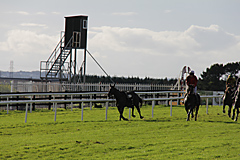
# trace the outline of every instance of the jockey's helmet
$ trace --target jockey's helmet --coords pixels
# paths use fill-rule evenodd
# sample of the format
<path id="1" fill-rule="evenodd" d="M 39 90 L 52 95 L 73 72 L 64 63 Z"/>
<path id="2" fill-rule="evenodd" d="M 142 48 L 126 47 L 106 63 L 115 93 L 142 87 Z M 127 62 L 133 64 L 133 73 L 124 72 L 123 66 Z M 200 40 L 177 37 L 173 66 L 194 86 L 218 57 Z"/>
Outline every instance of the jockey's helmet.
<path id="1" fill-rule="evenodd" d="M 194 75 L 194 71 L 192 69 L 190 72 L 190 75 Z"/>

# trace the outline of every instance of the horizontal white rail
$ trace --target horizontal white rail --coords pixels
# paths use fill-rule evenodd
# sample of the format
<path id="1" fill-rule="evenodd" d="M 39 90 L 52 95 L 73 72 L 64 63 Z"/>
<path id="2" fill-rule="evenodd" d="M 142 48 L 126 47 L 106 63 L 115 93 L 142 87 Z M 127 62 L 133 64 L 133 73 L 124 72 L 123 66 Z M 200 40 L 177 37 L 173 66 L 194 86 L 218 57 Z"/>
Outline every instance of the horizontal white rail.
<path id="1" fill-rule="evenodd" d="M 12 94 L 0 94 L 0 97 L 7 97 L 24 96 L 46 96 L 53 95 L 51 96 L 62 95 L 95 95 L 93 94 L 100 95 L 108 94 L 108 92 L 92 92 L 70 93 L 53 93 L 49 92 L 47 93 L 30 93 L 18 94 L 20 93 Z M 186 93 L 183 91 L 155 91 L 153 92 L 135 92 L 138 94 L 159 94 L 176 93 Z"/>
<path id="2" fill-rule="evenodd" d="M 71 108 L 73 107 L 73 103 L 81 103 L 82 113 L 81 120 L 83 120 L 83 103 L 90 102 L 99 102 L 106 103 L 106 121 L 107 119 L 107 115 L 108 103 L 110 102 L 114 102 L 117 100 L 113 99 L 71 99 L 65 99 L 67 100 L 55 99 L 56 94 L 57 95 L 82 95 L 101 94 L 107 94 L 107 92 L 92 92 L 88 93 L 47 93 L 27 94 L 10 94 L 0 95 L 0 97 L 7 97 L 7 101 L 0 101 L 0 104 L 5 105 L 3 104 L 7 104 L 7 114 L 9 109 L 9 105 L 14 104 L 26 103 L 26 107 L 25 124 L 27 121 L 28 104 L 30 104 L 30 112 L 33 103 L 52 103 L 55 110 L 55 114 L 54 121 L 56 121 L 57 103 L 71 103 Z M 8 101 L 9 97 L 16 96 L 32 96 L 34 95 L 52 95 L 54 99 L 48 100 L 28 100 L 12 101 Z M 172 101 L 175 100 L 179 100 L 185 98 L 181 96 L 182 97 L 175 97 L 155 98 L 147 98 L 142 100 L 145 101 L 152 101 L 152 118 L 153 116 L 155 104 L 155 101 L 170 101 L 170 116 L 172 116 Z M 158 92 L 137 92 L 137 94 L 153 94 L 172 93 L 185 93 L 181 91 L 160 91 Z M 208 115 L 208 98 L 222 98 L 222 95 L 203 95 L 200 97 L 206 99 L 206 112 Z"/>
<path id="3" fill-rule="evenodd" d="M 15 104 L 26 103 L 24 104 L 29 103 L 27 104 L 32 103 L 64 103 L 71 102 L 75 103 L 80 102 L 78 103 L 83 102 L 113 102 L 117 101 L 114 99 L 73 99 L 63 100 L 54 99 L 50 100 L 28 100 L 12 101 L 0 101 L 0 104 Z M 154 101 L 175 100 L 183 99 L 185 97 L 173 97 L 169 98 L 151 98 L 143 99 L 143 101 Z M 217 95 L 215 96 L 201 96 L 201 98 L 221 98 L 222 96 Z"/>

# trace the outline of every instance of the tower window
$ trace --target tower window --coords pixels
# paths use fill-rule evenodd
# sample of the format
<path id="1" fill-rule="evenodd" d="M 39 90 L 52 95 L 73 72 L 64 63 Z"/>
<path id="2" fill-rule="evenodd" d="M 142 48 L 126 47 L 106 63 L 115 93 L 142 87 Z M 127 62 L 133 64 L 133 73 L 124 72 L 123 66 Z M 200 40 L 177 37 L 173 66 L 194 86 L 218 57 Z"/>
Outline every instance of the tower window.
<path id="1" fill-rule="evenodd" d="M 83 29 L 87 29 L 87 20 L 83 20 Z"/>

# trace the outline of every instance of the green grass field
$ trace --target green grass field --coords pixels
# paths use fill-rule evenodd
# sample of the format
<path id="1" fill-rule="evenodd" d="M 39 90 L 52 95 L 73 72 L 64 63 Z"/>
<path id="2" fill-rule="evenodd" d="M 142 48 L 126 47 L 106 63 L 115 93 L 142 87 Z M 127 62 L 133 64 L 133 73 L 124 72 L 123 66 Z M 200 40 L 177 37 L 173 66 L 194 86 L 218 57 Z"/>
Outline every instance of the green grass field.
<path id="1" fill-rule="evenodd" d="M 223 159 L 240 159 L 240 123 L 232 121 L 227 115 L 222 113 L 222 106 L 210 106 L 208 116 L 206 113 L 206 107 L 201 105 L 199 113 L 198 121 L 186 121 L 186 114 L 183 106 L 173 106 L 173 117 L 170 116 L 170 108 L 165 106 L 156 106 L 154 109 L 154 118 L 152 118 L 152 111 L 151 106 L 143 106 L 141 110 L 145 120 L 139 119 L 139 115 L 136 113 L 137 117 L 133 118 L 129 121 L 119 121 L 119 115 L 116 107 L 110 107 L 108 111 L 108 120 L 105 120 L 105 108 L 99 109 L 93 108 L 91 111 L 88 107 L 84 109 L 84 120 L 81 122 L 81 109 L 69 110 L 57 109 L 57 121 L 54 123 L 54 111 L 40 110 L 28 113 L 28 120 L 25 124 L 25 111 L 12 111 L 7 115 L 5 110 L 0 112 L 0 142 L 1 146 L 0 159 L 97 159 L 147 159 Z M 128 118 L 128 108 L 123 114 Z"/>

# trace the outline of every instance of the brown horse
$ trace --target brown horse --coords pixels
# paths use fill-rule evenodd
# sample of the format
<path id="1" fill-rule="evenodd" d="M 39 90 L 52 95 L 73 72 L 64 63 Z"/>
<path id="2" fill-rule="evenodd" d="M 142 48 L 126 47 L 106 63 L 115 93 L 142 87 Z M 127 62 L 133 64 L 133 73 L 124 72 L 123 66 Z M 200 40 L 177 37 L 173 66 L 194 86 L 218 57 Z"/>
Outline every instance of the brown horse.
<path id="1" fill-rule="evenodd" d="M 240 88 L 239 85 L 235 95 L 235 99 L 233 109 L 232 121 L 233 120 L 237 121 L 238 119 L 239 112 L 240 102 Z M 235 116 L 235 109 L 237 114 L 235 119 Z"/>
<path id="2" fill-rule="evenodd" d="M 231 117 L 231 112 L 232 106 L 234 102 L 234 95 L 235 91 L 233 87 L 230 86 L 232 85 L 227 85 L 227 89 L 226 87 L 225 93 L 223 97 L 223 113 L 225 113 L 225 106 L 227 105 L 229 106 L 228 111 L 228 116 Z"/>
<path id="3" fill-rule="evenodd" d="M 133 91 L 127 92 L 119 91 L 119 90 L 115 88 L 115 83 L 112 87 L 110 84 L 110 89 L 108 93 L 108 97 L 111 97 L 113 94 L 116 99 L 116 103 L 118 110 L 120 114 L 120 118 L 119 120 L 123 119 L 124 120 L 129 120 L 123 116 L 124 107 L 127 107 L 132 108 L 132 117 L 135 117 L 134 112 L 134 106 L 136 107 L 138 112 L 141 119 L 144 118 L 141 114 L 140 107 L 139 108 L 139 103 L 140 103 L 142 107 L 142 99 Z"/>
<path id="4" fill-rule="evenodd" d="M 186 97 L 185 95 L 184 101 L 185 109 L 187 113 L 187 119 L 185 120 L 189 121 L 190 119 L 190 113 L 192 116 L 193 119 L 194 117 L 194 109 L 195 111 L 195 121 L 197 121 L 197 117 L 200 103 L 200 98 L 199 94 L 197 94 L 193 93 L 194 87 L 191 85 L 190 84 L 187 90 Z"/>

